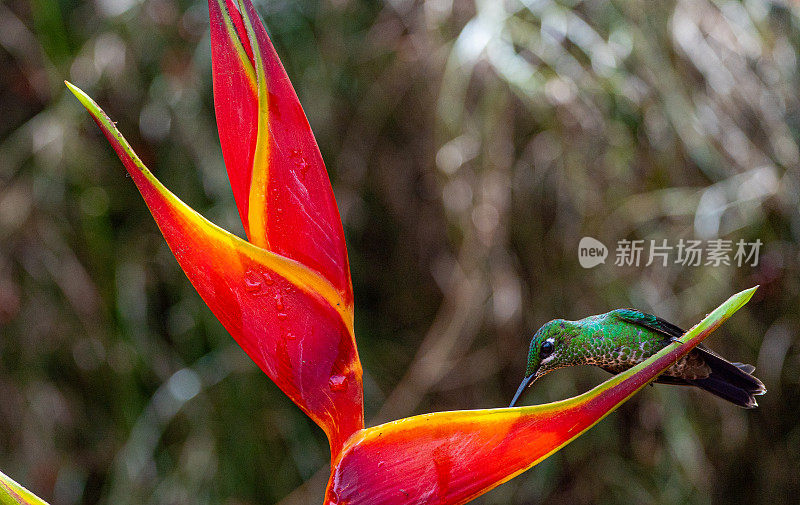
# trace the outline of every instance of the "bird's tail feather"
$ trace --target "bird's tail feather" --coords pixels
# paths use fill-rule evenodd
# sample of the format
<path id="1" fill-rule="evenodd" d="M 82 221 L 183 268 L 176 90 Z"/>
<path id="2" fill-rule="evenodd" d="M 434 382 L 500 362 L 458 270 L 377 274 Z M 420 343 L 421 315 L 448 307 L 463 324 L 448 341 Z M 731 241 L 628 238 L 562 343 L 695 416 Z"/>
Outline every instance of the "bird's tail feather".
<path id="1" fill-rule="evenodd" d="M 754 408 L 758 405 L 754 396 L 766 393 L 766 388 L 760 380 L 752 375 L 756 367 L 746 364 L 729 362 L 706 349 L 702 349 L 704 361 L 711 368 L 711 373 L 707 378 L 686 380 L 691 384 L 744 408 Z"/>

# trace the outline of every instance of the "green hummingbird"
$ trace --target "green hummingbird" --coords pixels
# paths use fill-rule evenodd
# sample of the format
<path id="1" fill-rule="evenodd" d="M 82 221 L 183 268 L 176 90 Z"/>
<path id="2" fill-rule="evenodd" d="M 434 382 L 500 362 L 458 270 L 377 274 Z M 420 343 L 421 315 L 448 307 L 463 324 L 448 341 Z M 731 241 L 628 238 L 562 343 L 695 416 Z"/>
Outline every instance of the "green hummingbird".
<path id="1" fill-rule="evenodd" d="M 560 368 L 577 365 L 595 365 L 613 374 L 620 373 L 645 360 L 685 333 L 683 329 L 656 316 L 633 309 L 618 309 L 607 313 L 588 317 L 577 321 L 558 319 L 546 323 L 534 335 L 530 344 L 525 376 L 509 406 L 514 407 L 524 390 L 539 378 L 549 372 Z M 758 406 L 754 396 L 766 393 L 765 385 L 751 373 L 756 369 L 752 365 L 729 362 L 703 345 L 698 345 L 656 379 L 657 383 L 695 386 L 744 408 L 753 408 Z"/>

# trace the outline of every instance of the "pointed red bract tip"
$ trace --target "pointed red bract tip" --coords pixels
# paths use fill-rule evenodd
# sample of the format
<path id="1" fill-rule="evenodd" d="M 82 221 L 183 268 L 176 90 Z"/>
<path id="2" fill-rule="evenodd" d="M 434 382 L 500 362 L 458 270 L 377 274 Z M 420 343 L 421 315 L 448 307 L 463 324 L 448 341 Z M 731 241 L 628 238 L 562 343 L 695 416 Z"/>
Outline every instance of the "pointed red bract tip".
<path id="1" fill-rule="evenodd" d="M 362 372 L 353 334 L 352 305 L 347 303 L 340 290 L 317 272 L 294 260 L 252 245 L 210 223 L 167 190 L 146 168 L 104 112 L 83 92 L 67 84 L 87 109 L 113 147 L 136 184 L 181 267 L 208 306 L 245 351 L 300 408 L 322 427 L 329 437 L 332 454 L 336 455 L 347 438 L 363 427 Z"/>
<path id="2" fill-rule="evenodd" d="M 250 1 L 208 0 L 210 9 L 215 109 L 223 153 L 239 211 L 250 241 L 254 244 L 298 261 L 318 272 L 341 291 L 347 304 L 352 304 L 352 289 L 343 230 L 329 179 L 318 147 L 302 107 L 262 23 Z"/>

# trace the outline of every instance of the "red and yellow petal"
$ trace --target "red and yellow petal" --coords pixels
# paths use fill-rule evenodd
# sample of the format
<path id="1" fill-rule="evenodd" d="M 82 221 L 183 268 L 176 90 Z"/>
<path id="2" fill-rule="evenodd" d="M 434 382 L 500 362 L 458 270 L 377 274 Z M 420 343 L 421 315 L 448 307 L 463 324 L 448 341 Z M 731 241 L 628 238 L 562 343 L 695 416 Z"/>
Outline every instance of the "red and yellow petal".
<path id="1" fill-rule="evenodd" d="M 251 243 L 295 260 L 316 271 L 342 292 L 347 303 L 352 303 L 352 290 L 343 231 L 329 179 L 317 144 L 292 85 L 250 0 L 210 0 L 215 107 L 223 152 L 239 210 Z"/>
<path id="2" fill-rule="evenodd" d="M 142 163 L 105 113 L 83 92 L 68 83 L 69 87 L 90 113 L 118 154 L 140 191 L 181 267 L 208 306 L 245 351 L 291 399 L 324 429 L 329 438 L 333 455 L 337 454 L 346 439 L 363 427 L 362 371 L 354 342 L 352 303 L 346 299 L 340 289 L 316 271 L 295 260 L 253 245 L 212 224 L 182 202 L 159 182 Z"/>
<path id="3" fill-rule="evenodd" d="M 590 428 L 688 352 L 749 300 L 756 287 L 733 296 L 677 341 L 636 367 L 616 376 L 581 396 L 551 404 L 527 407 L 434 413 L 404 419 L 361 431 L 349 441 L 334 464 L 326 495 L 325 505 L 414 505 L 445 505 L 465 503 L 532 467 Z"/>

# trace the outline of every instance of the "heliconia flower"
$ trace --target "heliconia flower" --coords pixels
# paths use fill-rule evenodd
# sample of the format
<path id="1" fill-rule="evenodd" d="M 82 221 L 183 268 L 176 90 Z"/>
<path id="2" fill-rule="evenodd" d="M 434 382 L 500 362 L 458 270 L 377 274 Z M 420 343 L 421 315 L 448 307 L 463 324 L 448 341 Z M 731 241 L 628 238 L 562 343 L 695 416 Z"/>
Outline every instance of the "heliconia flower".
<path id="1" fill-rule="evenodd" d="M 248 355 L 307 414 L 327 432 L 333 456 L 337 454 L 345 440 L 363 427 L 362 371 L 355 344 L 353 329 L 353 296 L 343 230 L 325 167 L 307 120 L 281 64 L 249 0 L 237 6 L 229 0 L 210 0 L 215 106 L 226 164 L 249 242 L 215 226 L 174 196 L 150 173 L 115 126 L 93 100 L 71 84 L 66 83 L 90 113 L 120 157 L 137 186 L 180 265 L 205 302 Z"/>
<path id="2" fill-rule="evenodd" d="M 733 296 L 684 336 L 638 366 L 616 376 L 586 394 L 564 401 L 538 406 L 426 414 L 364 429 L 362 375 L 353 329 L 353 295 L 342 226 L 322 158 L 299 101 L 250 0 L 209 0 L 215 108 L 224 159 L 248 241 L 213 225 L 167 190 L 142 163 L 113 123 L 89 96 L 67 83 L 109 140 L 133 179 L 184 272 L 210 308 L 243 349 L 291 399 L 325 431 L 330 441 L 332 468 L 324 504 L 458 504 L 466 502 L 530 468 L 590 428 L 699 343 L 751 297 L 755 287 Z"/>

